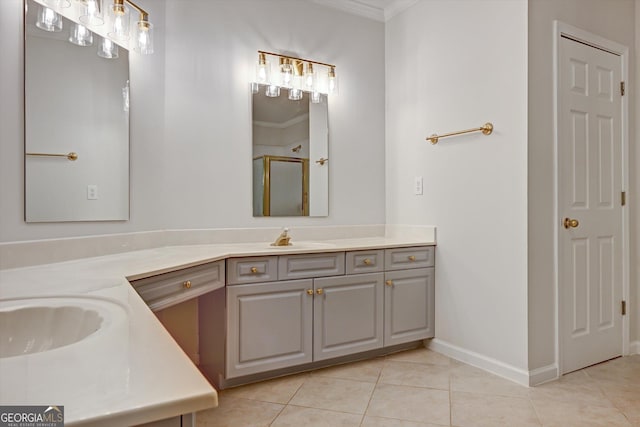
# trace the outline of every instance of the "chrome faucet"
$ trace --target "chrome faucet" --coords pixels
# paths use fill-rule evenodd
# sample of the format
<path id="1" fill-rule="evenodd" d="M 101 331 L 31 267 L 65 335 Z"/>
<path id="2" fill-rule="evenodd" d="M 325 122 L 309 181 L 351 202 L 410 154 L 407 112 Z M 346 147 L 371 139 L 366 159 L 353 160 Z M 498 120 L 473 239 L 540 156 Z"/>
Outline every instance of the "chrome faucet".
<path id="1" fill-rule="evenodd" d="M 288 246 L 292 244 L 288 241 L 290 241 L 290 237 L 288 234 L 289 229 L 288 228 L 284 228 L 282 232 L 271 245 L 272 246 Z"/>

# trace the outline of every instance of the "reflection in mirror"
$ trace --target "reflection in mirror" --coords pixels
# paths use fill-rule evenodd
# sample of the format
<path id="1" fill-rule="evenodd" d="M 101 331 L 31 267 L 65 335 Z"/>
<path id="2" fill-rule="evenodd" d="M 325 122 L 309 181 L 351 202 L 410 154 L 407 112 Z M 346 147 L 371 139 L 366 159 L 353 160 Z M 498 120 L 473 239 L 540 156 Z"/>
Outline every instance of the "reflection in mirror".
<path id="1" fill-rule="evenodd" d="M 125 220 L 129 218 L 129 80 L 128 52 L 121 47 L 114 58 L 113 48 L 105 50 L 101 36 L 78 30 L 74 23 L 62 17 L 62 32 L 46 31 L 35 26 L 41 6 L 28 0 L 25 19 L 25 79 L 25 221 L 31 222 Z"/>
<path id="2" fill-rule="evenodd" d="M 326 95 L 321 95 L 319 103 L 311 103 L 309 93 L 304 92 L 301 100 L 293 101 L 288 99 L 288 90 L 281 87 L 279 96 L 269 97 L 265 95 L 265 86 L 261 85 L 257 93 L 253 94 L 252 111 L 253 139 L 253 216 L 328 216 L 328 162 L 319 160 L 328 158 L 328 107 Z"/>

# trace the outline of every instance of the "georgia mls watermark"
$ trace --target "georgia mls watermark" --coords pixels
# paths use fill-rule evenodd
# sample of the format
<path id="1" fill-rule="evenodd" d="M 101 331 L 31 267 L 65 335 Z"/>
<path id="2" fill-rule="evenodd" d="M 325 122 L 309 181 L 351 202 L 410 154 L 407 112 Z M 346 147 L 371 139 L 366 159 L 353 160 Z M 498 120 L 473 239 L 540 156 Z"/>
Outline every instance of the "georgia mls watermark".
<path id="1" fill-rule="evenodd" d="M 64 427 L 64 406 L 59 405 L 57 406 L 35 405 L 23 406 L 10 406 L 0 406 L 0 427 Z"/>

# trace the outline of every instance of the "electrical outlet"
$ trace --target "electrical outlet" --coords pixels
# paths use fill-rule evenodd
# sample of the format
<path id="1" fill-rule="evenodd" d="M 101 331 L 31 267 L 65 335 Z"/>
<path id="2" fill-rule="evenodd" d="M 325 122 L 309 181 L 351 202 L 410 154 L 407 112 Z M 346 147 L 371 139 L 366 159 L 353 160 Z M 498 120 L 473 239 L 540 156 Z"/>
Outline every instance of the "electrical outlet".
<path id="1" fill-rule="evenodd" d="M 88 185 L 87 188 L 87 199 L 90 200 L 98 200 L 98 186 L 96 185 Z"/>
<path id="2" fill-rule="evenodd" d="M 423 195 L 423 177 L 421 176 L 415 176 L 414 179 L 414 194 L 417 195 Z"/>

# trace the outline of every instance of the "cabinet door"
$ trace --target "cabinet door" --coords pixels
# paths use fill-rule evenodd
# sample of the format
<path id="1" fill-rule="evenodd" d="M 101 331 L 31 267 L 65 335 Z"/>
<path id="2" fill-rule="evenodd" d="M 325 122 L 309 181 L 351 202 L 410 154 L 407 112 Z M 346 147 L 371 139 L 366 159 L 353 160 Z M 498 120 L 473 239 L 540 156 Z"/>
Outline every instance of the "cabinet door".
<path id="1" fill-rule="evenodd" d="M 410 270 L 389 272 L 385 273 L 385 311 L 384 344 L 386 346 L 434 337 L 434 268 L 423 268 Z"/>
<path id="2" fill-rule="evenodd" d="M 231 378 L 306 363 L 312 361 L 312 328 L 313 290 L 312 279 L 231 286 L 227 287 L 227 309 L 228 331 L 226 355 L 226 377 Z"/>
<path id="3" fill-rule="evenodd" d="M 314 303 L 314 360 L 316 361 L 383 347 L 383 300 L 384 296 L 383 287 L 383 273 L 372 273 L 359 275 L 314 279 L 315 290 Z"/>

